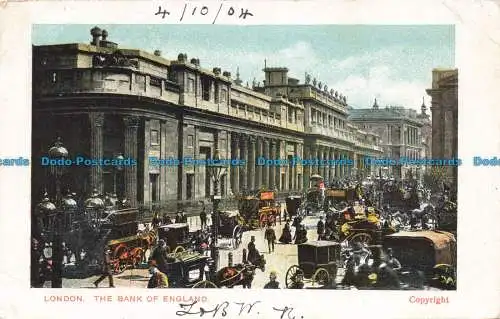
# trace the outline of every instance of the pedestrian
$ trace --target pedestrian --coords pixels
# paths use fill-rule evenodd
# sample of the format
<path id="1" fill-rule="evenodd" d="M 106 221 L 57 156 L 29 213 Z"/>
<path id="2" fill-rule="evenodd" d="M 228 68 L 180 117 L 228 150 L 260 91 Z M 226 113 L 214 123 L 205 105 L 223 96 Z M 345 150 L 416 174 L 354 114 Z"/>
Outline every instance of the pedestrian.
<path id="1" fill-rule="evenodd" d="M 291 229 L 290 226 L 289 221 L 287 221 L 283 229 L 283 231 L 279 241 L 284 244 L 290 244 L 292 241 Z"/>
<path id="2" fill-rule="evenodd" d="M 202 229 L 206 227 L 207 225 L 207 217 L 206 208 L 204 204 L 203 203 L 201 214 L 200 212 L 200 217 L 201 227 Z"/>
<path id="3" fill-rule="evenodd" d="M 325 224 L 323 220 L 323 216 L 320 216 L 320 219 L 317 224 L 317 229 L 318 241 L 320 240 L 324 240 L 325 230 Z"/>
<path id="4" fill-rule="evenodd" d="M 162 272 L 156 267 L 156 263 L 154 261 L 150 261 L 149 263 L 150 267 L 149 272 L 151 274 L 151 278 L 149 280 L 147 288 L 168 288 L 169 284 L 167 275 Z"/>
<path id="5" fill-rule="evenodd" d="M 397 271 L 401 269 L 402 268 L 401 264 L 398 259 L 394 257 L 392 248 L 388 248 L 387 251 L 387 263 L 393 270 Z"/>
<path id="6" fill-rule="evenodd" d="M 102 269 L 102 274 L 94 283 L 95 287 L 98 288 L 100 281 L 101 283 L 104 279 L 108 278 L 109 282 L 109 287 L 111 288 L 115 288 L 114 283 L 112 272 L 111 251 L 107 246 L 104 250 L 104 255 Z"/>
<path id="7" fill-rule="evenodd" d="M 175 218 L 175 223 L 178 224 L 176 223 L 181 223 L 182 221 L 181 222 L 182 217 L 181 215 L 181 211 L 178 211 Z"/>
<path id="8" fill-rule="evenodd" d="M 166 240 L 160 239 L 157 246 L 153 251 L 150 258 L 149 259 L 154 262 L 155 266 L 157 266 L 160 270 L 164 271 L 166 267 L 167 261 L 167 254 L 170 253 L 170 249 L 167 245 L 165 241 Z"/>
<path id="9" fill-rule="evenodd" d="M 276 238 L 276 235 L 274 230 L 271 226 L 271 223 L 268 223 L 265 233 L 265 239 L 267 240 L 268 244 L 269 253 L 274 252 L 274 246 Z"/>
<path id="10" fill-rule="evenodd" d="M 259 258 L 259 254 L 256 248 L 255 243 L 255 236 L 251 236 L 251 240 L 248 245 L 247 247 L 248 251 L 247 261 L 253 264 Z"/>
<path id="11" fill-rule="evenodd" d="M 152 219 L 152 224 L 153 228 L 158 228 L 160 223 L 160 220 L 158 212 L 155 212 Z"/>
<path id="12" fill-rule="evenodd" d="M 276 271 L 271 271 L 270 274 L 270 278 L 269 276 L 270 281 L 264 286 L 264 289 L 279 289 L 279 282 L 275 279 L 277 279 L 277 276 Z"/>
<path id="13" fill-rule="evenodd" d="M 162 224 L 165 225 L 172 224 L 172 221 L 169 216 L 165 213 L 164 212 L 162 219 Z"/>
<path id="14" fill-rule="evenodd" d="M 188 221 L 187 217 L 184 212 L 185 211 L 181 211 L 181 216 L 180 214 L 181 221 L 179 222 L 183 223 L 187 223 Z"/>

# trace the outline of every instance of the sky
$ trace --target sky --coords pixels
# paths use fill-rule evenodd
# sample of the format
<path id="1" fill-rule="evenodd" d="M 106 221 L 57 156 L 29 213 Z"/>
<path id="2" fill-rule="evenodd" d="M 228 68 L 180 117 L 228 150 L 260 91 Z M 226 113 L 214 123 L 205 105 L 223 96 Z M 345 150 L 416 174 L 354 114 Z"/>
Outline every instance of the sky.
<path id="1" fill-rule="evenodd" d="M 166 59 L 175 60 L 180 52 L 187 53 L 188 59 L 198 58 L 203 68 L 221 67 L 223 71 L 230 71 L 234 78 L 238 67 L 241 79 L 251 85 L 254 78 L 260 83 L 264 78 L 264 62 L 269 67 L 288 67 L 290 76 L 299 79 L 303 84 L 306 73 L 347 97 L 348 104 L 355 108 L 371 107 L 375 97 L 381 106 L 390 105 L 403 106 L 419 110 L 423 99 L 430 107 L 430 98 L 424 91 L 432 85 L 432 68 L 455 68 L 455 28 L 449 25 L 407 25 L 403 26 L 365 25 L 272 25 L 250 26 L 208 25 L 116 25 L 98 25 L 109 32 L 108 40 L 118 43 L 120 48 L 139 49 L 151 52 L 159 50 Z M 95 25 L 34 25 L 32 39 L 34 45 L 72 43 L 87 43 L 91 42 L 90 29 Z"/>

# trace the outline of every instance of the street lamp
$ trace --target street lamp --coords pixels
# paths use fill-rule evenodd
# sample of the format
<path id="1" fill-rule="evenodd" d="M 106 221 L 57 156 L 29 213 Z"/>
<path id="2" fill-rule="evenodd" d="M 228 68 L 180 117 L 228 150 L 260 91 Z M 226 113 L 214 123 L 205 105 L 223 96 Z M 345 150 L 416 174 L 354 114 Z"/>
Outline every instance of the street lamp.
<path id="1" fill-rule="evenodd" d="M 216 149 L 213 161 L 209 163 L 206 167 L 210 176 L 214 183 L 213 207 L 212 224 L 212 235 L 213 237 L 211 250 L 211 254 L 216 266 L 218 265 L 218 252 L 216 247 L 217 243 L 219 220 L 219 214 L 218 207 L 221 197 L 219 193 L 219 184 L 221 177 L 225 174 L 227 167 L 224 163 L 221 163 L 219 155 L 219 151 L 220 150 Z"/>
<path id="2" fill-rule="evenodd" d="M 50 165 L 51 174 L 55 177 L 56 195 L 56 209 L 54 210 L 55 216 L 51 215 L 51 225 L 47 230 L 53 234 L 53 248 L 52 259 L 53 263 L 52 276 L 52 288 L 62 288 L 63 253 L 62 244 L 63 220 L 64 216 L 64 208 L 62 204 L 61 191 L 61 179 L 64 174 L 64 165 Z M 67 159 L 69 154 L 68 150 L 64 147 L 60 137 L 59 136 L 54 145 L 48 150 L 49 159 L 56 160 L 58 164 L 60 160 L 63 163 Z"/>
<path id="3" fill-rule="evenodd" d="M 105 205 L 103 200 L 99 196 L 98 190 L 94 189 L 92 194 L 85 202 L 85 211 L 88 225 L 90 225 L 93 230 L 98 231 L 100 230 L 103 221 L 103 217 Z"/>
<path id="4" fill-rule="evenodd" d="M 116 197 L 117 191 L 116 187 L 117 185 L 116 178 L 117 180 L 117 174 L 118 172 L 123 170 L 123 165 L 119 164 L 122 163 L 124 159 L 125 159 L 123 155 L 119 154 L 116 156 L 115 157 L 116 162 L 117 160 L 117 164 L 118 165 L 114 166 L 113 173 L 113 189 L 114 193 L 113 194 L 114 196 L 112 197 Z"/>

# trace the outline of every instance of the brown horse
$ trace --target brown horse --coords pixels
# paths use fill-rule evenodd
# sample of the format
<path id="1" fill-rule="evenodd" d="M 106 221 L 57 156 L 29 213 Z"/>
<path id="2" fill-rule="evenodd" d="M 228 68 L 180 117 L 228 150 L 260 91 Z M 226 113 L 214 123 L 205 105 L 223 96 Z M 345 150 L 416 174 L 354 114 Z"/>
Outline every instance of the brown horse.
<path id="1" fill-rule="evenodd" d="M 255 271 L 257 268 L 264 272 L 266 262 L 264 256 L 260 255 L 254 264 L 245 264 L 241 263 L 234 266 L 223 267 L 223 268 L 216 272 L 214 280 L 216 285 L 219 287 L 223 287 L 232 288 L 235 286 L 241 285 L 245 288 L 250 288 L 255 275 Z"/>

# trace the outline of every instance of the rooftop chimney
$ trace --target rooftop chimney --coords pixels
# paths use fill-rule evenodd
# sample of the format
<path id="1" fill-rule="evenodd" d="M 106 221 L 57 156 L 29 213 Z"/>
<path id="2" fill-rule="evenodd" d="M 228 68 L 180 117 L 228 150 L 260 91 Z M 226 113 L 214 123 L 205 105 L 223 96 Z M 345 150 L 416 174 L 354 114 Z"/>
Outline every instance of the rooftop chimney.
<path id="1" fill-rule="evenodd" d="M 154 53 L 155 56 L 161 56 L 161 51 L 159 50 L 155 50 Z"/>
<path id="2" fill-rule="evenodd" d="M 90 34 L 91 34 L 93 40 L 92 40 L 91 44 L 95 46 L 99 46 L 100 44 L 100 38 L 103 34 L 102 30 L 98 27 L 96 26 L 90 30 Z M 106 35 L 107 37 L 107 32 Z"/>

